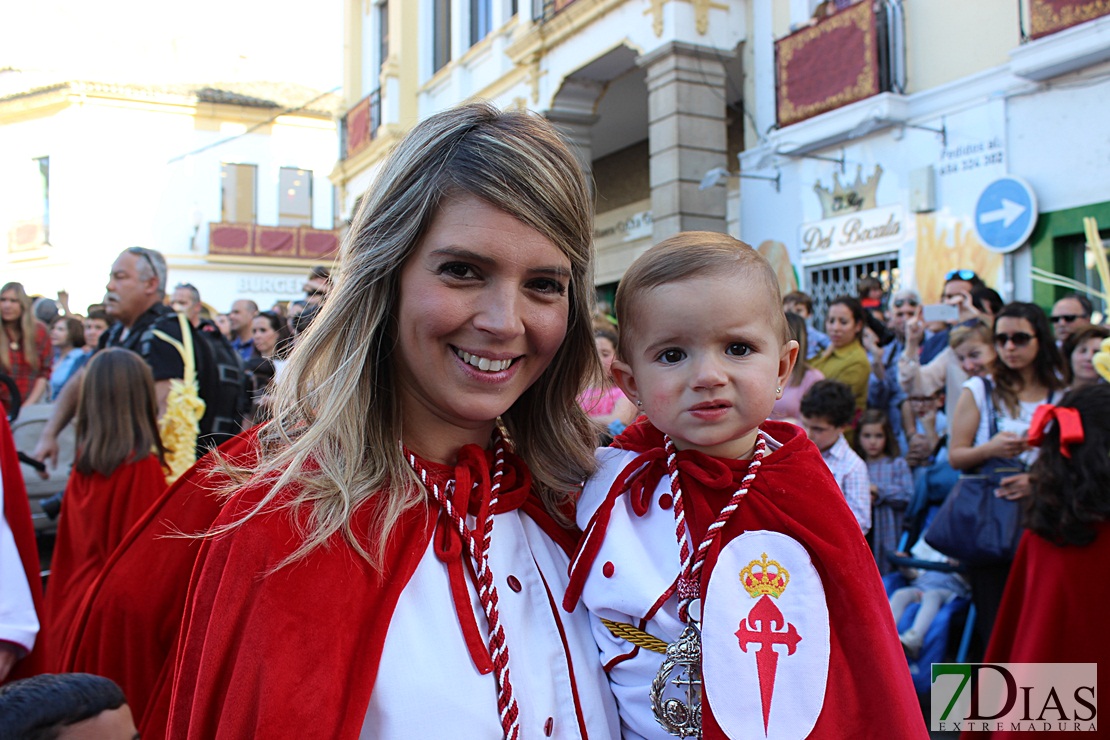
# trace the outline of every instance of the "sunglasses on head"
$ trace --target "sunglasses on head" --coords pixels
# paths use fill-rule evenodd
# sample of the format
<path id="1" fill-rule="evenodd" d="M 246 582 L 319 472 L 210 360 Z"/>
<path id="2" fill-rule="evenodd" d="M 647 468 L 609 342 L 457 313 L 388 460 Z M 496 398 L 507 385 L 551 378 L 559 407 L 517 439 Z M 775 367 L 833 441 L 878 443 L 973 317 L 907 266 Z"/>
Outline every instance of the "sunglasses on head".
<path id="1" fill-rule="evenodd" d="M 1065 314 L 1061 315 L 1054 315 L 1050 317 L 1053 323 L 1057 323 L 1062 322 L 1067 323 L 1071 323 L 1081 318 L 1086 318 L 1082 315 L 1070 314 Z"/>
<path id="2" fill-rule="evenodd" d="M 965 281 L 972 281 L 977 277 L 975 272 L 973 270 L 963 269 L 956 269 L 948 272 L 945 276 L 945 282 L 948 282 L 957 279 Z"/>
<path id="3" fill-rule="evenodd" d="M 894 300 L 893 304 L 896 308 L 900 308 L 907 305 L 914 307 L 918 306 L 918 302 L 912 299 L 904 299 L 900 298 Z"/>
<path id="4" fill-rule="evenodd" d="M 161 276 L 157 267 L 150 253 L 147 249 L 140 247 L 127 249 L 128 252 L 139 256 L 144 259 L 150 267 L 155 277 L 161 279 Z"/>
<path id="5" fill-rule="evenodd" d="M 1023 347 L 1029 344 L 1035 338 L 1034 335 L 1024 332 L 1016 332 L 1011 334 L 997 333 L 993 336 L 995 344 L 1001 347 L 1010 342 L 1016 347 Z"/>

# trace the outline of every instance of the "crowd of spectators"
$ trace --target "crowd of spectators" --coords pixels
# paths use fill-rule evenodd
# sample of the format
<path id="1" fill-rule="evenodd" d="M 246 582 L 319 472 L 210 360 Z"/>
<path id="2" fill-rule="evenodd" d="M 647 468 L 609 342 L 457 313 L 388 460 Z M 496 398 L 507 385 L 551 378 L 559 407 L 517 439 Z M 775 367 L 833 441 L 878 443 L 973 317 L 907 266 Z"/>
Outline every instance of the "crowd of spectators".
<path id="1" fill-rule="evenodd" d="M 1094 358 L 1110 329 L 1091 322 L 1098 319 L 1088 296 L 1072 293 L 1055 302 L 1050 315 L 1034 303 L 1007 303 L 972 270 L 949 271 L 938 295 L 941 308 L 927 307 L 917 291 L 903 287 L 886 294 L 876 279 L 861 279 L 858 295 L 841 295 L 828 302 L 822 326 L 813 327 L 814 301 L 802 291 L 784 295 L 784 304 L 794 336 L 806 350 L 775 413 L 777 418 L 793 418 L 805 427 L 825 458 L 872 547 L 879 571 L 889 573 L 897 559 L 904 514 L 913 501 L 939 504 L 962 474 L 974 474 L 990 459 L 1015 459 L 1014 474 L 1002 478 L 995 496 L 1027 506 L 1035 484 L 1028 472 L 1039 453 L 1029 442 L 1031 423 L 1038 406 L 1060 403 L 1066 392 L 1106 383 L 1096 370 Z M 931 576 L 900 593 L 891 606 L 897 618 L 910 600 L 927 600 L 925 611 L 901 637 L 909 655 L 921 650 L 922 630 L 936 610 L 937 592 L 949 599 L 968 592 L 977 609 L 978 650 L 985 649 L 992 632 L 1012 563 L 957 563 L 921 543 L 916 555 L 941 560 L 958 571 L 945 574 L 943 589 L 927 595 Z M 795 406 L 792 391 L 800 396 L 800 406 Z"/>
<path id="2" fill-rule="evenodd" d="M 904 514 L 914 501 L 940 501 L 961 472 L 973 472 L 988 458 L 1020 459 L 1025 469 L 1001 481 L 998 497 L 1025 502 L 1037 486 L 1029 472 L 1039 451 L 1029 445 L 1030 425 L 1039 406 L 1060 403 L 1066 393 L 1106 384 L 1093 359 L 1110 333 L 1085 295 L 1073 294 L 1057 300 L 1049 314 L 1033 303 L 1007 303 L 971 270 L 952 270 L 939 293 L 939 303 L 950 308 L 947 320 L 928 316 L 921 294 L 909 287 L 886 292 L 876 279 L 861 280 L 858 294 L 834 297 L 817 317 L 812 297 L 796 290 L 782 300 L 790 333 L 803 350 L 770 417 L 802 425 L 829 467 L 872 550 L 880 573 L 895 571 Z M 79 412 L 80 439 L 89 452 L 104 449 L 88 432 L 128 426 L 128 413 L 142 416 L 131 425 L 147 434 L 134 443 L 119 440 L 107 471 L 81 462 L 70 479 L 86 487 L 94 472 L 106 479 L 142 462 L 159 469 L 163 446 L 151 424 L 166 413 L 172 380 L 182 379 L 186 364 L 171 342 L 152 341 L 151 334 L 180 341 L 190 330 L 226 343 L 240 364 L 247 403 L 232 433 L 267 419 L 270 386 L 281 375 L 293 346 L 315 316 L 332 283 L 326 268 L 314 268 L 304 283 L 305 298 L 262 309 L 251 299 L 237 299 L 219 314 L 206 305 L 197 286 L 180 282 L 168 291 L 166 260 L 156 251 L 135 247 L 123 251 L 112 266 L 104 302 L 73 314 L 63 291 L 56 300 L 29 296 L 19 282 L 0 287 L 0 372 L 9 377 L 22 405 L 53 403 L 53 413 L 32 456 L 49 462 L 57 457 L 57 433 Z M 958 571 L 923 577 L 896 591 L 891 605 L 895 619 L 914 601 L 924 605 L 902 637 L 908 655 L 917 655 L 929 621 L 946 601 L 969 594 L 978 609 L 979 650 L 987 648 L 1012 564 L 953 564 Z M 595 323 L 595 346 L 607 376 L 578 399 L 597 424 L 600 439 L 606 444 L 636 418 L 638 412 L 606 373 L 619 347 L 616 322 L 600 314 Z M 109 554 L 102 543 L 61 541 L 80 528 L 65 519 L 81 501 L 76 490 L 62 509 L 58 551 L 67 555 L 61 571 L 77 568 L 81 585 L 90 583 Z M 112 382 L 149 393 L 149 421 L 141 399 L 113 406 Z M 28 647 L 0 636 L 0 679 Z M 113 508 L 128 511 L 127 526 L 136 521 L 161 489 L 142 492 L 142 508 L 117 501 Z M 62 617 L 50 626 L 49 643 L 60 655 L 68 626 Z M 949 559 L 918 541 L 912 553 L 919 558 Z M 96 549 L 96 564 L 72 563 L 74 551 Z M 56 606 L 59 599 L 80 599 L 55 587 L 52 610 L 64 616 L 73 610 Z M 88 421 L 89 392 L 97 393 L 100 422 Z M 6 385 L 0 392 L 6 406 L 14 401 Z M 139 498 L 125 486 L 115 496 Z M 116 521 L 115 542 L 125 532 Z M 997 432 L 987 421 L 997 416 Z"/>
<path id="3" fill-rule="evenodd" d="M 330 271 L 324 266 L 313 267 L 304 284 L 305 298 L 275 302 L 269 310 L 261 312 L 255 300 L 236 299 L 225 312 L 216 312 L 202 301 L 200 289 L 189 283 L 178 283 L 168 293 L 165 261 L 156 251 L 142 248 L 127 249 L 113 267 L 113 275 L 122 270 L 119 278 L 114 278 L 105 302 L 89 305 L 83 314 L 70 311 L 67 291 L 59 291 L 56 299 L 28 294 L 21 283 L 11 282 L 0 288 L 0 316 L 5 334 L 0 348 L 0 372 L 14 382 L 22 406 L 60 401 L 64 389 L 100 346 L 101 335 L 117 322 L 120 334 L 139 334 L 152 317 L 143 314 L 150 310 L 162 317 L 172 311 L 183 315 L 194 329 L 220 333 L 240 355 L 249 383 L 248 392 L 253 397 L 260 397 L 291 349 L 294 336 L 307 327 L 330 287 Z M 152 294 L 130 294 L 134 276 L 158 283 Z M 0 385 L 0 398 L 6 410 L 11 407 L 7 386 Z M 166 372 L 155 360 L 152 365 L 157 381 L 177 376 L 172 373 L 163 378 L 157 375 Z M 264 364 L 261 381 L 256 384 L 252 369 Z M 111 296 L 122 286 L 123 300 Z M 109 340 L 105 346 L 118 346 L 122 341 Z M 167 390 L 163 386 L 159 393 L 161 403 Z"/>
<path id="4" fill-rule="evenodd" d="M 0 384 L 5 413 L 16 421 L 26 407 L 46 403 L 48 417 L 31 458 L 57 464 L 60 432 L 76 417 L 77 424 L 75 464 L 61 501 L 52 583 L 43 610 L 52 618 L 41 628 L 36 654 L 24 662 L 29 672 L 57 667 L 76 610 L 88 585 L 94 581 L 115 546 L 165 489 L 164 461 L 166 417 L 175 413 L 173 383 L 184 379 L 190 364 L 204 409 L 197 417 L 196 456 L 266 417 L 267 389 L 280 370 L 296 336 L 308 327 L 331 283 L 327 268 L 314 268 L 305 283 L 305 297 L 261 312 L 252 300 L 236 300 L 225 314 L 216 314 L 204 304 L 198 287 L 184 282 L 167 291 L 168 270 L 161 253 L 136 246 L 123 251 L 111 266 L 104 302 L 89 306 L 83 315 L 70 310 L 68 295 L 62 290 L 56 299 L 28 295 L 21 283 L 11 282 L 0 288 L 0 317 L 5 334 L 0 349 L 0 372 L 11 384 Z M 34 644 L 25 639 L 28 630 L 5 631 L 6 616 L 0 619 L 0 683 L 18 658 L 25 657 Z M 224 410 L 223 387 L 229 378 L 240 385 L 243 403 Z M 1 602 L 3 615 L 36 613 L 28 591 L 14 612 Z M 220 366 L 219 343 L 226 345 L 235 367 Z M 188 364 L 184 352 L 190 345 L 195 353 Z M 12 574 L 5 569 L 0 578 L 10 584 Z M 5 467 L 20 470 L 17 462 L 4 461 Z M 0 558 L 3 568 L 10 568 L 13 560 Z M 226 332 L 217 320 L 226 318 Z"/>

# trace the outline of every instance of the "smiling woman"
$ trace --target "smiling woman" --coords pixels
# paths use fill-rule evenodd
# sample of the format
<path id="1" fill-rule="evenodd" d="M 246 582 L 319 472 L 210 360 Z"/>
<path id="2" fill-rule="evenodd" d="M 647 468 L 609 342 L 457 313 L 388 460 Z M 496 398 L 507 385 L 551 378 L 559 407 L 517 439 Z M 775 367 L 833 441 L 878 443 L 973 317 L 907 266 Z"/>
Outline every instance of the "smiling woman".
<path id="1" fill-rule="evenodd" d="M 176 670 L 170 732 L 174 737 L 246 736 L 392 737 L 503 736 L 617 737 L 619 733 L 614 706 L 582 608 L 568 615 L 556 607 L 569 564 L 568 496 L 592 470 L 593 428 L 575 401 L 581 387 L 599 373 L 590 324 L 591 206 L 586 184 L 572 154 L 547 123 L 532 115 L 473 104 L 436 115 L 416 127 L 394 151 L 361 206 L 342 250 L 338 281 L 309 330 L 300 338 L 274 391 L 274 421 L 259 430 L 254 459 L 228 468 L 230 498 L 195 570 L 193 593 Z M 302 712 L 304 680 L 314 684 L 313 712 Z"/>

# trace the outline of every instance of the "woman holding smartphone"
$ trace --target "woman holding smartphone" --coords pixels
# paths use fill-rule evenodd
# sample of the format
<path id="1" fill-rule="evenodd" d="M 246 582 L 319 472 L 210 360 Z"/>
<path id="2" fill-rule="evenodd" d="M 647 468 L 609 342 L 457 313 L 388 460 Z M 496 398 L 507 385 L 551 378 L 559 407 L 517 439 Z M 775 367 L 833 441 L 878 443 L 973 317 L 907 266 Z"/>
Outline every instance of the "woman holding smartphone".
<path id="1" fill-rule="evenodd" d="M 1062 390 L 1062 363 L 1045 312 L 1034 304 L 1015 302 L 1004 307 L 994 321 L 994 340 L 997 356 L 992 364 L 990 377 L 973 377 L 964 384 L 950 426 L 949 460 L 953 468 L 966 472 L 973 471 L 991 458 L 1017 458 L 1027 468 L 1036 455 L 1027 443 L 1027 432 L 1035 410 L 1042 403 L 1053 403 Z M 977 627 L 985 643 L 989 638 L 1011 563 L 1005 564 L 969 567 L 968 575 L 978 612 Z M 995 495 L 1013 501 L 1030 494 L 1029 474 L 1019 473 L 1005 478 Z M 990 418 L 993 413 L 997 423 L 998 433 L 991 434 Z"/>

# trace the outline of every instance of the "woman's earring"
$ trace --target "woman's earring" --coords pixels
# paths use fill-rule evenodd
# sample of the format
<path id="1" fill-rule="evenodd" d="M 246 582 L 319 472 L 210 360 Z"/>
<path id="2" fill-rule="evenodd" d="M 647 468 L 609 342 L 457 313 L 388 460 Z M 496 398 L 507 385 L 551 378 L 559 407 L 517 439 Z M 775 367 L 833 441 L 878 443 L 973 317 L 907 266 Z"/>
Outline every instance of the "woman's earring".
<path id="1" fill-rule="evenodd" d="M 781 394 L 782 393 L 782 389 L 781 386 L 776 388 L 776 392 L 777 394 Z"/>
<path id="2" fill-rule="evenodd" d="M 638 408 L 642 408 L 643 407 L 643 403 L 642 400 L 637 399 L 635 403 Z"/>

